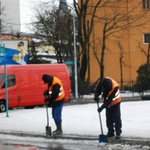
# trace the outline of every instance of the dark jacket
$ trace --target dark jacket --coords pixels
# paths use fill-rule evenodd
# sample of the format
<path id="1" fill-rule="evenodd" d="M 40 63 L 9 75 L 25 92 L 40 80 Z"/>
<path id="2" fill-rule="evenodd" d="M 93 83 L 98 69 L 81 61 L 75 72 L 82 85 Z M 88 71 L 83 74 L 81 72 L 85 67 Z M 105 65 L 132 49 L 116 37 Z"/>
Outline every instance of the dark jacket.
<path id="1" fill-rule="evenodd" d="M 119 90 L 119 86 L 113 86 L 113 82 L 111 81 L 114 79 L 108 78 L 103 78 L 99 84 L 98 85 L 95 91 L 95 99 L 99 97 L 99 95 L 102 95 L 103 99 L 104 97 L 104 102 L 102 106 L 101 105 L 102 110 L 104 108 L 109 108 L 111 103 L 112 103 L 113 100 L 116 94 Z M 110 92 L 111 90 L 111 94 Z M 119 93 L 120 95 L 120 92 Z"/>

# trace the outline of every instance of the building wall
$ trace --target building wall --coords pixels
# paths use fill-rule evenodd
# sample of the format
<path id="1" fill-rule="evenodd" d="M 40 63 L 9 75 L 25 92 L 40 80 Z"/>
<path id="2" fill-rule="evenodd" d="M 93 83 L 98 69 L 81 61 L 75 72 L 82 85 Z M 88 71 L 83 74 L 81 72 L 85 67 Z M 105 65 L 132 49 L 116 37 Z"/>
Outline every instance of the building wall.
<path id="1" fill-rule="evenodd" d="M 109 37 L 106 41 L 106 46 L 104 62 L 104 68 L 105 72 L 104 76 L 109 76 L 113 78 L 118 81 L 120 81 L 121 74 L 120 73 L 120 50 L 118 44 L 119 41 L 122 47 L 123 55 L 123 80 L 126 81 L 135 81 L 137 76 L 137 71 L 140 65 L 144 64 L 146 62 L 146 58 L 144 54 L 140 49 L 138 46 L 140 45 L 147 53 L 147 50 L 148 44 L 143 44 L 143 34 L 146 33 L 150 33 L 150 21 L 148 20 L 150 13 L 149 11 L 146 16 L 145 14 L 142 18 L 142 19 L 137 22 L 138 24 L 143 23 L 145 23 L 137 28 L 134 27 L 129 29 L 125 29 L 121 32 L 116 32 L 114 35 L 116 36 L 109 36 Z M 94 55 L 93 49 L 90 49 L 90 79 L 91 83 L 95 82 L 100 76 L 100 68 Z M 99 23 L 97 19 L 94 26 L 94 30 L 91 36 L 91 42 L 94 39 L 102 39 L 103 30 L 103 26 L 102 22 Z M 140 0 L 132 0 L 125 4 L 122 4 L 122 6 L 118 6 L 118 11 L 119 13 L 123 12 L 127 12 L 132 6 L 136 6 L 140 1 Z M 97 12 L 97 16 L 101 17 L 109 13 L 109 11 L 111 16 L 111 9 L 102 7 Z M 132 15 L 136 15 L 135 16 L 139 15 L 144 11 L 142 7 L 142 1 L 141 1 L 141 5 L 139 5 Z M 97 41 L 95 40 L 94 44 L 96 48 L 99 58 L 100 60 L 101 52 L 101 48 L 100 44 L 98 40 Z M 96 3 L 97 1 L 98 0 L 94 0 L 91 2 Z M 80 5 L 80 0 L 78 1 Z"/>

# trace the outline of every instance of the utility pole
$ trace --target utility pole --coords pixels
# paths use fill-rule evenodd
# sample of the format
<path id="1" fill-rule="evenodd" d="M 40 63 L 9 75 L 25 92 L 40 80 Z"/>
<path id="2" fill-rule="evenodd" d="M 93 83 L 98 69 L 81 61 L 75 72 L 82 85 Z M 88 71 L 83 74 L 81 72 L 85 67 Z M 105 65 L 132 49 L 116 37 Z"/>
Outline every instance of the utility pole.
<path id="1" fill-rule="evenodd" d="M 74 7 L 73 14 L 73 33 L 74 37 L 73 35 L 74 39 L 73 37 L 74 41 L 73 44 L 74 42 L 73 46 L 74 44 L 74 72 L 75 86 L 75 98 L 78 99 L 78 83 L 77 68 L 77 57 L 76 42 L 76 34 L 75 19 L 75 9 Z M 73 7 L 74 5 L 74 0 L 73 1 Z"/>

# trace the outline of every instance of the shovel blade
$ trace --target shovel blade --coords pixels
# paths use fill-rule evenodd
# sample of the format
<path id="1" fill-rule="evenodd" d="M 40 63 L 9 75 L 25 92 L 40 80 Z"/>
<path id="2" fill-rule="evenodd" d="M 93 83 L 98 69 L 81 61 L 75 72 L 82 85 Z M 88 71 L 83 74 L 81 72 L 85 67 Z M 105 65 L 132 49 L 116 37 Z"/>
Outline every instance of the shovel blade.
<path id="1" fill-rule="evenodd" d="M 47 136 L 51 136 L 51 127 L 47 126 L 46 127 L 46 134 Z"/>
<path id="2" fill-rule="evenodd" d="M 99 135 L 99 143 L 106 142 L 107 140 L 106 136 L 104 135 Z"/>

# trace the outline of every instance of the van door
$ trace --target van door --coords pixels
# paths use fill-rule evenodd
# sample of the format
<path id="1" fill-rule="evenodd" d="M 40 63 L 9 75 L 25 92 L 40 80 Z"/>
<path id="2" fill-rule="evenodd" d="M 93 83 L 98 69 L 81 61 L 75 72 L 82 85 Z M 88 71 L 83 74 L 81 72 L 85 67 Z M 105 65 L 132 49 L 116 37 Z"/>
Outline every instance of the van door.
<path id="1" fill-rule="evenodd" d="M 42 79 L 43 72 L 42 74 L 43 71 L 39 71 L 41 70 L 37 71 L 33 71 L 33 73 L 32 80 L 34 84 L 33 85 L 34 91 L 33 92 L 35 96 L 36 99 L 35 104 L 36 105 L 41 106 L 39 105 L 44 105 L 45 104 L 44 99 L 43 92 L 48 89 L 47 84 L 44 84 L 43 80 Z"/>
<path id="2" fill-rule="evenodd" d="M 19 98 L 17 86 L 16 81 L 16 76 L 14 75 L 8 75 L 7 78 L 7 83 L 8 97 L 8 106 L 9 108 L 13 107 L 17 107 L 19 102 Z M 2 87 L 2 92 L 4 95 L 5 98 L 5 82 Z"/>
<path id="3" fill-rule="evenodd" d="M 19 86 L 18 84 L 19 90 L 20 101 L 19 104 L 21 106 L 31 106 L 35 105 L 36 98 L 34 97 L 36 97 L 33 92 L 35 89 L 33 87 L 33 83 L 31 77 L 32 79 L 32 71 L 17 71 L 19 72 L 18 75 L 18 80 Z"/>

